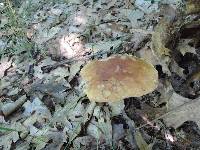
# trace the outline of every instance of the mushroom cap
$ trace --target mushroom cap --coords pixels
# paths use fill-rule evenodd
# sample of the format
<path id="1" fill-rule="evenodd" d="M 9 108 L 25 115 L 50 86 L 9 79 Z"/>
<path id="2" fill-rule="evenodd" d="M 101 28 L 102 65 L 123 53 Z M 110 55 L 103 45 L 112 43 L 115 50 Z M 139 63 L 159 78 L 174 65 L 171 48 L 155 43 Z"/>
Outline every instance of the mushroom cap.
<path id="1" fill-rule="evenodd" d="M 125 98 L 132 97 L 139 97 L 151 92 L 157 87 L 158 79 L 158 74 L 157 70 L 153 66 L 153 65 L 148 63 L 141 59 L 130 55 L 115 55 L 105 59 L 97 60 L 93 60 L 84 66 L 80 72 L 81 76 L 86 83 L 84 89 L 88 97 L 91 101 L 100 102 L 113 102 L 121 100 Z"/>

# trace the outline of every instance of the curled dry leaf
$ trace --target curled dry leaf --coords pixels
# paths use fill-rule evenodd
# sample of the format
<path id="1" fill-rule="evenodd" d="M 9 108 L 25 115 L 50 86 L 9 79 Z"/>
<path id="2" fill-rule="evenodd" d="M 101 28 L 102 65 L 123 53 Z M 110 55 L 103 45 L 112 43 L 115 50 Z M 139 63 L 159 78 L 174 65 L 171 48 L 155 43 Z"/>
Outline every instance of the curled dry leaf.
<path id="1" fill-rule="evenodd" d="M 2 113 L 3 111 L 4 116 L 8 116 L 9 115 L 15 111 L 25 103 L 26 99 L 26 95 L 24 95 L 22 96 L 14 102 L 10 103 L 8 103 L 4 105 L 3 106 L 1 109 Z"/>
<path id="2" fill-rule="evenodd" d="M 178 74 L 180 77 L 185 77 L 184 70 L 184 69 L 179 66 L 175 60 L 173 60 L 172 59 L 170 68 L 171 72 Z"/>
<path id="3" fill-rule="evenodd" d="M 162 15 L 164 16 L 159 22 L 155 29 L 154 33 L 152 35 L 152 43 L 151 47 L 154 52 L 160 60 L 158 61 L 161 61 L 165 69 L 169 65 L 172 53 L 172 50 L 171 50 L 174 46 L 177 34 L 176 32 L 178 31 L 180 22 L 179 20 L 176 20 L 177 15 L 173 8 L 167 6 L 165 10 Z M 171 74 L 169 70 L 166 69 L 166 73 L 170 75 Z M 172 10 L 174 11 L 171 11 Z"/>
<path id="4" fill-rule="evenodd" d="M 149 63 L 153 64 L 154 65 L 158 65 L 159 64 L 158 57 L 156 57 L 156 56 L 150 48 L 143 48 L 136 52 L 137 55 L 140 55 L 138 56 L 142 58 Z"/>

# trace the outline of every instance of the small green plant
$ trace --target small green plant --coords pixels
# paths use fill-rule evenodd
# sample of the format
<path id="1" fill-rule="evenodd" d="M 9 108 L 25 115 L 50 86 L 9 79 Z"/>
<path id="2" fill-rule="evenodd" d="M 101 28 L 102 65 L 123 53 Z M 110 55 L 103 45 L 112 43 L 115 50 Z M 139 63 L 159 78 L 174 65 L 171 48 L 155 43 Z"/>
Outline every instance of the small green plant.
<path id="1" fill-rule="evenodd" d="M 7 131 L 17 131 L 14 129 L 8 128 L 1 126 L 0 127 L 0 133 L 2 131 L 6 132 Z"/>
<path id="2" fill-rule="evenodd" d="M 0 57 L 5 56 L 19 55 L 23 54 L 26 58 L 30 58 L 32 59 L 39 50 L 35 42 L 28 39 L 26 33 L 28 26 L 31 21 L 32 16 L 35 11 L 36 10 L 41 8 L 44 2 L 40 5 L 36 3 L 34 3 L 30 0 L 28 0 L 24 3 L 20 2 L 16 3 L 19 5 L 18 3 L 22 3 L 22 6 L 19 8 L 15 6 L 17 4 L 13 3 L 16 1 L 5 0 L 4 3 L 4 8 L 0 12 L 2 14 L 8 19 L 7 23 L 1 28 L 4 33 L 7 33 L 3 36 L 2 40 L 6 41 L 6 45 L 0 52 Z M 43 56 L 46 52 L 42 52 Z"/>

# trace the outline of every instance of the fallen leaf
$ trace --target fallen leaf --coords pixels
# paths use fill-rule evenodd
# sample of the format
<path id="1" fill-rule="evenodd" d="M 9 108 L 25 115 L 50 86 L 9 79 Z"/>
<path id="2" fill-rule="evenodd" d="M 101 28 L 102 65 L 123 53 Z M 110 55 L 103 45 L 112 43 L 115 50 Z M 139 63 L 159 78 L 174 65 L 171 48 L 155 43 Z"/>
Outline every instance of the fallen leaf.
<path id="1" fill-rule="evenodd" d="M 14 131 L 12 132 L 11 132 L 5 135 L 2 135 L 0 139 L 0 144 L 1 148 L 3 148 L 5 150 L 10 150 L 12 143 L 18 142 L 16 141 L 19 140 L 19 136 L 18 132 Z"/>
<path id="2" fill-rule="evenodd" d="M 15 111 L 25 103 L 26 99 L 26 95 L 24 95 L 22 96 L 14 102 L 5 104 L 2 106 L 1 110 L 5 116 L 7 116 L 14 112 Z"/>
<path id="3" fill-rule="evenodd" d="M 182 105 L 191 101 L 191 99 L 187 98 L 184 97 L 180 95 L 175 92 L 173 92 L 173 93 L 169 100 L 168 101 L 168 106 L 169 110 L 177 109 L 175 108 L 178 107 Z"/>
<path id="4" fill-rule="evenodd" d="M 200 11 L 200 5 L 199 1 L 191 0 L 187 0 L 186 3 L 186 14 L 188 14 L 199 13 Z"/>
<path id="5" fill-rule="evenodd" d="M 96 104 L 95 102 L 91 102 L 91 103 L 87 108 L 81 119 L 76 125 L 74 129 L 75 130 L 73 130 L 71 135 L 69 135 L 69 143 L 71 143 L 80 133 L 82 129 L 82 126 L 86 124 L 84 123 L 86 123 L 91 119 L 94 109 L 96 105 Z"/>
<path id="6" fill-rule="evenodd" d="M 55 36 L 61 29 L 61 27 L 57 26 L 55 27 L 50 28 L 52 29 L 45 29 L 47 28 L 43 29 L 39 30 L 39 31 L 36 38 L 35 37 L 35 42 L 38 44 L 42 44 L 46 42 Z"/>
<path id="7" fill-rule="evenodd" d="M 189 39 L 181 39 L 178 44 L 176 48 L 179 52 L 180 51 L 182 55 L 186 55 L 184 54 L 189 52 L 190 53 L 196 54 L 196 49 L 195 48 L 190 46 L 189 43 L 190 42 L 192 41 Z"/>
<path id="8" fill-rule="evenodd" d="M 96 43 L 89 43 L 85 45 L 86 47 L 86 48 L 90 49 L 94 52 L 103 52 L 101 51 L 110 52 L 111 50 L 111 48 L 115 50 L 117 48 L 121 45 L 122 41 L 121 40 L 117 40 L 115 41 L 111 41 L 103 42 L 103 41 Z"/>
<path id="9" fill-rule="evenodd" d="M 9 19 L 5 16 L 0 16 L 0 28 L 2 28 L 7 24 Z"/>
<path id="10" fill-rule="evenodd" d="M 30 143 L 25 141 L 26 142 L 23 142 L 19 144 L 17 144 L 16 149 L 19 150 L 25 150 L 30 149 Z"/>
<path id="11" fill-rule="evenodd" d="M 47 58 L 38 63 L 38 65 L 36 66 L 34 66 L 34 77 L 41 79 L 42 79 L 48 75 L 48 73 L 43 73 L 42 68 L 42 67 L 55 64 L 57 62 L 53 61 L 50 57 L 47 57 Z"/>
<path id="12" fill-rule="evenodd" d="M 57 122 L 61 123 L 65 125 L 65 124 L 69 125 L 69 127 L 71 130 L 70 126 L 70 122 L 69 124 L 68 117 L 69 117 L 68 112 L 72 112 L 70 113 L 73 114 L 73 110 L 74 110 L 76 106 L 79 101 L 84 95 L 78 95 L 75 91 L 70 93 L 69 94 L 66 98 L 66 102 L 64 106 L 65 107 L 58 107 L 54 114 L 52 120 L 51 118 L 51 123 L 52 123 L 56 124 Z"/>
<path id="13" fill-rule="evenodd" d="M 136 54 L 140 56 L 138 57 L 140 57 L 146 61 L 154 65 L 157 65 L 161 62 L 159 62 L 157 57 L 155 55 L 151 49 L 145 48 L 140 49 L 139 52 L 138 50 Z"/>
<path id="14" fill-rule="evenodd" d="M 3 77 L 6 70 L 10 67 L 11 67 L 12 63 L 12 59 L 10 59 L 7 57 L 2 59 L 1 58 L 0 65 L 1 70 L 0 73 L 0 78 L 2 78 Z"/>
<path id="15" fill-rule="evenodd" d="M 33 114 L 31 113 L 37 114 L 44 117 L 49 118 L 51 117 L 51 114 L 47 107 L 46 107 L 38 97 L 34 98 L 32 102 L 28 101 L 26 103 L 25 102 L 23 106 L 25 110 L 24 110 L 23 114 L 26 116 L 30 116 Z"/>
<path id="16" fill-rule="evenodd" d="M 18 92 L 21 90 L 17 87 L 12 89 L 7 93 L 8 96 L 12 96 L 18 94 Z"/>
<path id="17" fill-rule="evenodd" d="M 82 65 L 84 64 L 84 61 L 77 61 L 79 62 L 74 62 L 70 67 L 70 73 L 68 74 L 70 74 L 68 78 L 69 83 L 70 82 L 80 70 Z"/>
<path id="18" fill-rule="evenodd" d="M 140 10 L 126 9 L 121 9 L 120 12 L 121 14 L 128 18 L 132 25 L 132 28 L 136 28 L 140 27 L 140 26 L 142 23 L 143 22 L 138 20 L 142 20 L 144 16 L 144 12 Z"/>
<path id="19" fill-rule="evenodd" d="M 2 40 L 0 40 L 0 49 L 3 50 L 6 46 L 6 42 L 5 42 Z M 0 38 L 1 36 L 1 31 L 0 33 Z"/>
<path id="20" fill-rule="evenodd" d="M 196 98 L 198 99 L 191 100 L 188 102 L 183 104 L 178 107 L 175 108 L 166 114 L 163 118 L 164 121 L 166 122 L 167 126 L 171 126 L 175 128 L 177 128 L 181 125 L 186 121 L 192 121 L 196 122 L 200 127 L 200 113 L 198 105 L 199 107 L 200 105 L 200 98 Z M 180 98 L 184 101 L 187 100 L 184 98 Z"/>
<path id="21" fill-rule="evenodd" d="M 174 59 L 173 61 L 172 59 L 170 67 L 170 71 L 177 74 L 181 77 L 184 78 L 185 77 L 184 70 L 184 69 L 179 66 Z"/>
<path id="22" fill-rule="evenodd" d="M 40 150 L 44 148 L 46 147 L 44 146 L 46 146 L 49 139 L 47 138 L 49 137 L 41 136 L 36 136 L 38 137 L 34 137 L 32 140 L 32 144 L 33 142 L 36 146 L 36 150 Z"/>
<path id="23" fill-rule="evenodd" d="M 81 136 L 83 137 L 78 137 L 74 140 L 73 145 L 74 148 L 77 149 L 86 149 L 87 148 L 91 149 L 93 148 L 91 147 L 96 148 L 96 139 L 94 137 L 90 136 Z"/>
<path id="24" fill-rule="evenodd" d="M 94 110 L 98 111 L 97 119 L 98 119 L 97 127 L 102 131 L 104 138 L 105 140 L 106 138 L 106 144 L 107 144 L 111 147 L 113 146 L 112 141 L 112 132 L 113 134 L 111 120 L 110 120 L 111 118 L 110 113 L 107 107 L 102 108 L 104 109 L 98 108 L 100 109 L 96 109 Z"/>
<path id="25" fill-rule="evenodd" d="M 125 138 L 125 134 L 124 125 L 122 124 L 114 124 L 112 125 L 113 131 L 113 142 L 116 146 L 118 144 L 121 139 L 123 139 L 124 136 Z"/>
<path id="26" fill-rule="evenodd" d="M 134 3 L 136 7 L 137 7 L 143 11 L 144 12 L 148 14 L 150 14 L 150 13 L 158 11 L 158 5 L 157 1 L 152 4 L 151 1 L 143 0 L 135 0 L 135 3 Z"/>

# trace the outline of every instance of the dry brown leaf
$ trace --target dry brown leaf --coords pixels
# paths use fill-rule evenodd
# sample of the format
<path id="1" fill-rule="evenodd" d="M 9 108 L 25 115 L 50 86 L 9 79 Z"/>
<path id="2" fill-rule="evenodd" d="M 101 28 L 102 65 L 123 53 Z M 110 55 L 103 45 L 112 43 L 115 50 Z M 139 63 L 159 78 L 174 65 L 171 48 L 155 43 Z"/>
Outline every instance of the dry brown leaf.
<path id="1" fill-rule="evenodd" d="M 80 133 L 82 129 L 82 125 L 86 124 L 91 118 L 92 116 L 92 114 L 96 105 L 96 104 L 95 102 L 91 102 L 89 106 L 87 108 L 85 112 L 79 121 L 80 122 L 77 122 L 75 127 L 73 131 L 72 131 L 70 136 L 69 139 L 69 143 L 71 143 Z"/>
<path id="2" fill-rule="evenodd" d="M 3 106 L 1 109 L 1 110 L 5 116 L 7 116 L 14 112 L 16 110 L 24 104 L 26 100 L 26 95 L 21 96 L 18 100 L 14 101 L 16 102 L 8 103 L 4 105 Z"/>
<path id="3" fill-rule="evenodd" d="M 200 1 L 196 0 L 187 0 L 186 3 L 186 14 L 188 14 L 199 13 L 200 11 Z"/>
<path id="4" fill-rule="evenodd" d="M 188 52 L 195 54 L 196 54 L 196 52 L 195 48 L 190 46 L 189 43 L 191 40 L 192 39 L 181 39 L 178 44 L 177 49 L 177 50 L 181 52 L 182 55 L 186 55 L 184 54 Z"/>
<path id="5" fill-rule="evenodd" d="M 11 67 L 12 63 L 12 59 L 8 60 L 10 59 L 7 57 L 5 58 L 3 58 L 0 62 L 0 67 L 1 69 L 0 74 L 0 78 L 2 78 L 3 77 L 6 70 L 10 67 Z"/>
<path id="6" fill-rule="evenodd" d="M 180 106 L 186 103 L 191 101 L 191 99 L 186 98 L 174 92 L 173 93 L 170 99 L 169 100 L 169 104 L 168 102 L 169 107 L 169 111 L 170 110 L 176 109 L 176 107 Z"/>
<path id="7" fill-rule="evenodd" d="M 179 76 L 184 78 L 185 76 L 184 72 L 183 74 L 184 69 L 179 66 L 175 60 L 172 60 L 171 62 L 171 66 L 170 71 L 175 73 L 179 75 Z"/>
<path id="8" fill-rule="evenodd" d="M 70 82 L 80 70 L 82 65 L 84 64 L 84 61 L 80 61 L 73 63 L 70 67 L 70 71 L 68 79 L 69 83 Z"/>
<path id="9" fill-rule="evenodd" d="M 167 126 L 171 126 L 175 128 L 179 127 L 182 124 L 186 121 L 192 121 L 196 122 L 200 127 L 200 113 L 199 109 L 200 103 L 200 98 L 196 98 L 198 99 L 190 100 L 190 101 L 186 103 L 181 105 L 181 106 L 175 108 L 164 116 L 163 118 L 167 125 Z M 179 96 L 179 101 L 187 101 L 186 98 L 180 97 Z M 173 99 L 175 100 L 174 97 Z M 175 96 L 177 97 L 177 95 Z M 175 99 L 177 100 L 177 98 Z"/>
<path id="10" fill-rule="evenodd" d="M 170 28 L 171 23 L 168 21 L 164 19 L 162 19 L 157 26 L 156 25 L 155 31 L 152 36 L 152 47 L 155 53 L 160 57 L 166 56 L 170 56 L 170 49 L 169 49 L 165 47 L 167 42 L 168 42 L 170 38 L 169 38 L 171 33 L 169 32 L 171 31 Z"/>
<path id="11" fill-rule="evenodd" d="M 11 146 L 12 143 L 15 142 L 13 143 L 17 142 L 18 138 L 19 140 L 19 136 L 18 132 L 14 131 L 12 132 L 8 133 L 10 134 L 3 135 L 1 136 L 0 141 L 0 147 L 2 148 L 3 146 L 3 150 L 10 150 Z"/>
<path id="12" fill-rule="evenodd" d="M 137 54 L 138 54 L 140 58 L 142 58 L 149 63 L 153 64 L 154 65 L 158 65 L 159 63 L 158 59 L 150 48 L 144 48 L 140 49 L 138 52 L 137 50 Z"/>
<path id="13" fill-rule="evenodd" d="M 94 137 L 90 136 L 81 136 L 83 137 L 78 137 L 74 140 L 73 145 L 74 148 L 77 149 L 87 149 L 87 148 L 91 149 L 93 145 L 94 147 L 93 148 L 96 147 L 96 139 Z"/>

